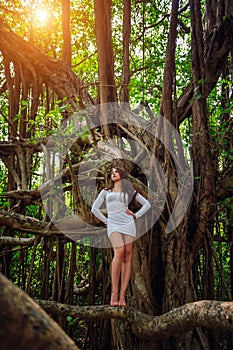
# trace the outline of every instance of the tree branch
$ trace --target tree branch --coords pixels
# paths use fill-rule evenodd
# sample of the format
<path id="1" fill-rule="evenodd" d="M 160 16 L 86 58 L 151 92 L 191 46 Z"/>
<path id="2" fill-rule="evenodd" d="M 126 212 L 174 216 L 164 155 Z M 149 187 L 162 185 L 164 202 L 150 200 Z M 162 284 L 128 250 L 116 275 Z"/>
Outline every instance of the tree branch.
<path id="1" fill-rule="evenodd" d="M 44 234 L 48 231 L 47 227 L 49 223 L 42 222 L 37 219 L 31 217 L 16 213 L 9 212 L 2 210 L 0 210 L 0 225 L 9 227 L 13 229 L 31 233 L 35 233 Z"/>
<path id="2" fill-rule="evenodd" d="M 0 238 L 0 246 L 4 246 L 5 245 L 10 246 L 8 245 L 17 246 L 33 246 L 36 240 L 36 237 L 34 236 L 30 238 L 17 238 L 9 236 L 3 236 L 1 237 Z"/>
<path id="3" fill-rule="evenodd" d="M 17 213 L 0 210 L 0 226 L 5 226 L 15 230 L 30 234 L 36 234 L 42 237 L 46 237 L 54 235 L 65 235 L 69 237 L 73 240 L 79 239 L 86 235 L 90 236 L 91 235 L 95 236 L 98 232 L 98 235 L 105 234 L 106 227 L 98 227 L 97 230 L 94 230 L 95 222 L 93 222 L 93 230 L 91 233 L 89 225 L 82 221 L 82 220 L 79 216 L 75 215 L 71 217 L 63 217 L 58 220 L 55 224 L 50 222 L 42 222 L 37 219 Z M 23 240 L 19 238 L 12 239 L 12 237 L 2 236 L 0 239 L 0 244 L 2 240 L 4 244 L 17 245 L 33 245 L 33 241 L 27 239 Z"/>
<path id="4" fill-rule="evenodd" d="M 57 315 L 70 316 L 74 318 L 89 319 L 120 319 L 129 323 L 133 326 L 133 330 L 137 336 L 144 338 L 151 337 L 161 338 L 166 338 L 188 331 L 197 327 L 206 327 L 212 329 L 223 329 L 233 331 L 233 302 L 228 302 L 205 300 L 186 304 L 160 316 L 151 316 L 130 307 L 111 307 L 107 305 L 93 306 L 77 306 L 61 304 L 54 301 L 37 300 L 37 303 L 47 312 L 53 316 Z"/>
<path id="5" fill-rule="evenodd" d="M 80 85 L 81 82 L 74 72 L 67 68 L 64 62 L 54 59 L 49 57 L 37 48 L 21 38 L 11 30 L 11 29 L 1 18 L 0 23 L 0 35 L 1 37 L 0 46 L 3 56 L 11 57 L 12 61 L 20 62 L 27 70 L 29 70 L 34 80 L 37 80 L 40 76 L 41 81 L 46 83 L 62 98 L 68 98 L 70 103 L 75 110 L 78 106 L 76 97 L 80 98 L 79 105 L 80 107 L 86 98 L 84 90 L 81 96 Z"/>

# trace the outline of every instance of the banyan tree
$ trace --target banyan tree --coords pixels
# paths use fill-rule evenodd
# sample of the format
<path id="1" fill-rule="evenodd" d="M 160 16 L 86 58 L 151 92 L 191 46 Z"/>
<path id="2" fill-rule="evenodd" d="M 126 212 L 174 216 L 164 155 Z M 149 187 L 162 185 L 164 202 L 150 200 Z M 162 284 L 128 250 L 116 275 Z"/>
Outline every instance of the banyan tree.
<path id="1" fill-rule="evenodd" d="M 22 349 L 121 349 L 226 349 L 232 348 L 233 288 L 232 221 L 232 146 L 233 4 L 231 0 L 151 1 L 130 0 L 118 1 L 105 0 L 83 1 L 69 1 L 63 0 L 50 3 L 53 13 L 48 30 L 36 28 L 36 5 L 13 2 L 0 4 L 0 117 L 1 129 L 0 152 L 1 199 L 0 222 L 1 228 L 0 247 L 1 251 L 0 344 L 6 350 L 15 347 Z M 138 236 L 134 243 L 132 261 L 132 273 L 127 294 L 127 308 L 110 308 L 110 272 L 112 249 L 106 237 L 106 228 L 90 213 L 91 204 L 98 192 L 109 184 L 109 169 L 116 164 L 124 167 L 136 189 L 145 195 L 151 203 L 151 210 L 137 222 Z"/>

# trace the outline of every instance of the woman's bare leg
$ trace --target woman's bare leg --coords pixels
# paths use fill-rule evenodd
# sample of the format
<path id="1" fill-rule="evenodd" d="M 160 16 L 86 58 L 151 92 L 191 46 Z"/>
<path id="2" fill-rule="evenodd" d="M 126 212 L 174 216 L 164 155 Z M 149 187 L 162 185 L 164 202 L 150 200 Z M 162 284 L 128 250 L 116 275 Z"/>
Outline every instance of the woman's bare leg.
<path id="1" fill-rule="evenodd" d="M 124 235 L 123 237 L 125 246 L 124 247 L 124 254 L 122 263 L 121 278 L 121 286 L 120 293 L 119 306 L 126 306 L 125 296 L 131 274 L 131 266 L 133 241 L 133 237 L 132 237 L 128 235 Z"/>
<path id="2" fill-rule="evenodd" d="M 124 242 L 121 234 L 117 232 L 113 232 L 110 237 L 110 240 L 113 247 L 114 252 L 114 256 L 112 261 L 111 272 L 112 289 L 111 293 L 111 297 L 110 306 L 118 306 L 118 289 L 120 274 L 121 272 L 123 259 L 124 255 L 124 251 L 125 247 L 124 246 Z"/>

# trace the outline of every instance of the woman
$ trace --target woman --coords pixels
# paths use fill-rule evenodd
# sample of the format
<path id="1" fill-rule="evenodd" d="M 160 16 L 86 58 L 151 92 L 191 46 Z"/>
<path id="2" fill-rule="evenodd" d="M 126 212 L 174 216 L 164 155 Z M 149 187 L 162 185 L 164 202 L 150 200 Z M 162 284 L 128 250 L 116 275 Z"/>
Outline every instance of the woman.
<path id="1" fill-rule="evenodd" d="M 95 216 L 107 225 L 107 233 L 113 247 L 114 253 L 111 270 L 112 289 L 111 296 L 110 306 L 126 306 L 125 296 L 131 273 L 131 261 L 133 240 L 136 235 L 136 230 L 135 219 L 143 215 L 151 206 L 149 202 L 141 195 L 135 191 L 131 183 L 127 179 L 126 173 L 121 169 L 117 167 L 112 168 L 111 177 L 112 186 L 108 189 L 103 189 L 94 202 L 91 211 Z M 141 204 L 141 208 L 135 213 L 128 208 L 129 203 L 134 199 Z M 100 209 L 105 200 L 108 217 L 103 214 Z M 118 300 L 118 287 L 120 276 L 121 273 L 121 281 L 120 296 Z"/>

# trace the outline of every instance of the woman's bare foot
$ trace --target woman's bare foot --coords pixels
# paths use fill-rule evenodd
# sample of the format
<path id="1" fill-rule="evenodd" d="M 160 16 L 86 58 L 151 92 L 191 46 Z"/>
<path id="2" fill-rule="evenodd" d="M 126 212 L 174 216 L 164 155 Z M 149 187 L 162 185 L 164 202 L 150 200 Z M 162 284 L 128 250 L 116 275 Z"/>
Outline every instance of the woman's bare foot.
<path id="1" fill-rule="evenodd" d="M 126 304 L 125 297 L 120 297 L 119 302 L 119 306 L 126 306 Z"/>
<path id="2" fill-rule="evenodd" d="M 110 307 L 111 306 L 119 306 L 118 297 L 118 293 L 111 293 Z"/>

